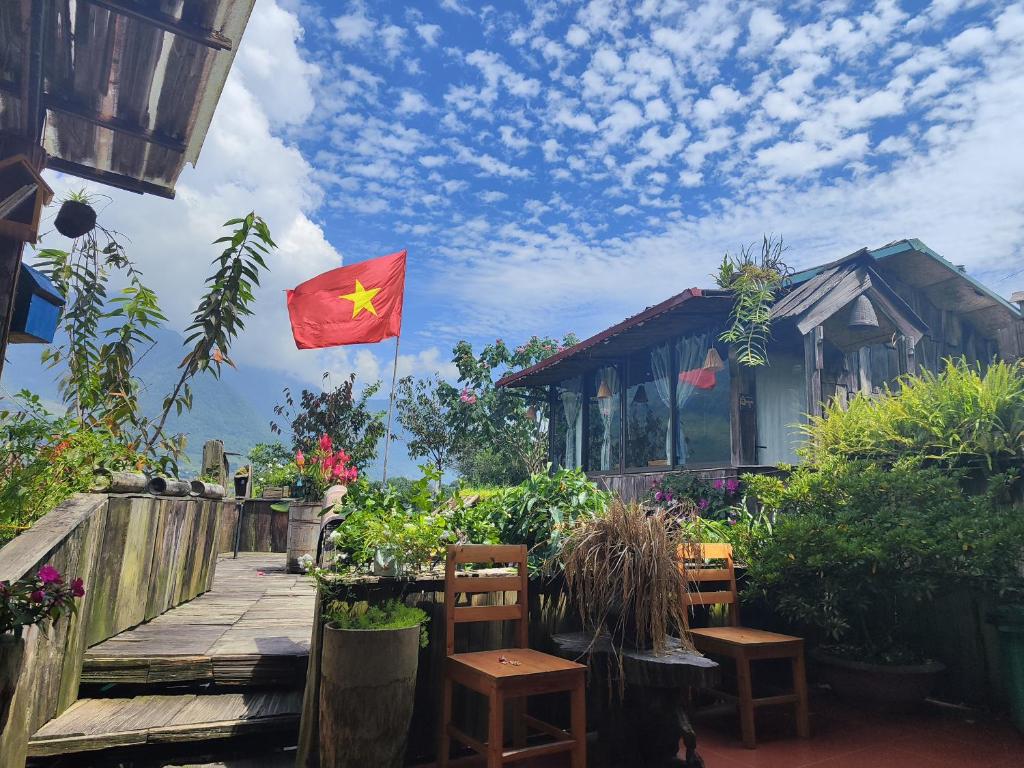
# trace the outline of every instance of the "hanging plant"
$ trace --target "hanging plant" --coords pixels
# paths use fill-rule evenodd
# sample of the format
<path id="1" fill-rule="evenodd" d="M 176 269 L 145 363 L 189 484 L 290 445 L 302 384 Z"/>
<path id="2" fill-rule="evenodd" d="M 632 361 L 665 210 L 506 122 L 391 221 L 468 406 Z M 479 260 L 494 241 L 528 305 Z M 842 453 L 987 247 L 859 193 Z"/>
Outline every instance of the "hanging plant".
<path id="1" fill-rule="evenodd" d="M 719 335 L 719 339 L 736 347 L 738 362 L 749 367 L 764 365 L 768 363 L 766 346 L 771 337 L 771 308 L 787 284 L 793 271 L 783 262 L 784 248 L 782 238 L 765 235 L 761 245 L 760 254 L 755 254 L 753 245 L 742 247 L 738 255 L 726 254 L 715 278 L 720 288 L 733 292 L 735 299 L 731 310 L 729 327 Z"/>
<path id="2" fill-rule="evenodd" d="M 63 201 L 54 222 L 56 229 L 62 234 L 72 239 L 80 237 L 90 232 L 96 227 L 97 215 L 90 196 L 84 190 L 77 192 L 73 192 Z"/>

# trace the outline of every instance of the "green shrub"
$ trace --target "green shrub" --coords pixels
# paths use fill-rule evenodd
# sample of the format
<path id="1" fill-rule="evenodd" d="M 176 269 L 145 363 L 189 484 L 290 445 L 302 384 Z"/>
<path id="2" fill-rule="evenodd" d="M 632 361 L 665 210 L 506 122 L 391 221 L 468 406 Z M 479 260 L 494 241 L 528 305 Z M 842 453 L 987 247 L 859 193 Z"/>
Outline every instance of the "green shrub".
<path id="1" fill-rule="evenodd" d="M 816 468 L 801 467 L 783 484 L 776 479 L 750 479 L 750 488 L 765 491 L 760 499 L 775 522 L 769 535 L 752 536 L 748 542 L 748 585 L 745 596 L 765 599 L 774 610 L 816 641 L 837 646 L 860 658 L 896 663 L 910 661 L 917 655 L 909 646 L 905 610 L 913 604 L 939 599 L 956 585 L 1011 596 L 1024 594 L 1024 515 L 1010 503 L 1009 492 L 1017 478 L 1014 473 L 992 476 L 987 493 L 967 497 L 960 488 L 962 471 L 922 466 L 919 461 L 904 459 L 890 465 L 867 461 L 850 462 L 832 458 Z"/>
<path id="2" fill-rule="evenodd" d="M 336 600 L 327 604 L 322 613 L 323 619 L 327 625 L 335 629 L 358 630 L 377 630 L 402 629 L 420 626 L 420 647 L 427 647 L 429 637 L 426 627 L 429 619 L 426 613 L 421 609 L 407 605 L 397 600 L 386 601 L 378 604 L 369 604 L 365 602 L 351 602 Z"/>
<path id="3" fill-rule="evenodd" d="M 271 486 L 290 486 L 298 474 L 298 469 L 294 462 L 294 453 L 280 441 L 271 443 L 259 443 L 253 446 L 248 453 L 248 457 L 253 469 L 253 492 L 257 497 L 262 495 L 264 488 Z"/>
<path id="4" fill-rule="evenodd" d="M 835 402 L 828 406 L 821 417 L 814 418 L 803 428 L 808 440 L 802 451 L 804 458 L 816 466 L 836 457 L 871 459 L 890 463 L 904 456 L 918 456 L 937 465 L 968 468 L 988 474 L 997 474 L 1024 462 L 1024 365 L 995 362 L 984 371 L 961 360 L 947 360 L 942 373 L 924 372 L 919 376 L 901 378 L 899 390 L 871 398 L 860 395 L 852 398 L 845 409 Z"/>
<path id="5" fill-rule="evenodd" d="M 501 489 L 480 502 L 479 506 L 488 511 L 491 520 L 497 528 L 499 541 L 504 544 L 526 544 L 530 551 L 530 566 L 532 573 L 543 569 L 546 563 L 554 563 L 568 530 L 575 521 L 582 517 L 594 517 L 604 512 L 611 498 L 610 494 L 599 489 L 582 470 L 562 469 L 552 474 L 536 473 L 519 485 Z"/>

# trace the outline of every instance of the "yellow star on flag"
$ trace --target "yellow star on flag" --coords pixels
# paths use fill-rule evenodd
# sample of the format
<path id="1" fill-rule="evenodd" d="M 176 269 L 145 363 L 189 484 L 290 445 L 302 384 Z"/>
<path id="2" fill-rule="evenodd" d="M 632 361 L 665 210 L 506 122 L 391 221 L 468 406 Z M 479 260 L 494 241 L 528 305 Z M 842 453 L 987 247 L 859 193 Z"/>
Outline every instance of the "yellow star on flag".
<path id="1" fill-rule="evenodd" d="M 355 292 L 340 296 L 339 298 L 353 302 L 353 318 L 357 317 L 361 311 L 367 311 L 377 317 L 377 312 L 372 303 L 373 298 L 381 290 L 378 288 L 366 289 L 358 279 L 355 282 Z"/>

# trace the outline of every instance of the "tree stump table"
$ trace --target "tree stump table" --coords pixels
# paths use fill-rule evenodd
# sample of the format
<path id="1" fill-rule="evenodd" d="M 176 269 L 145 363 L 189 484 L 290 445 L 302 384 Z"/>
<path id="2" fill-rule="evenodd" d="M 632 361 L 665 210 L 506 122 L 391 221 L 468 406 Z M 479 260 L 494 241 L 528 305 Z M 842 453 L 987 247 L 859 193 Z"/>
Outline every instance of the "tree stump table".
<path id="1" fill-rule="evenodd" d="M 598 764 L 610 768 L 644 765 L 650 768 L 704 768 L 704 763 L 698 754 L 696 735 L 687 712 L 689 688 L 714 687 L 719 681 L 719 665 L 712 660 L 682 648 L 678 639 L 672 638 L 667 651 L 662 656 L 650 651 L 622 650 L 620 659 L 608 635 L 602 634 L 595 638 L 591 633 L 577 632 L 552 636 L 561 656 L 575 660 L 585 659 L 590 670 L 592 695 L 589 704 L 598 731 L 599 747 L 597 751 Z M 685 761 L 678 758 L 680 738 L 685 746 Z M 619 680 L 620 668 L 626 682 L 620 695 Z"/>

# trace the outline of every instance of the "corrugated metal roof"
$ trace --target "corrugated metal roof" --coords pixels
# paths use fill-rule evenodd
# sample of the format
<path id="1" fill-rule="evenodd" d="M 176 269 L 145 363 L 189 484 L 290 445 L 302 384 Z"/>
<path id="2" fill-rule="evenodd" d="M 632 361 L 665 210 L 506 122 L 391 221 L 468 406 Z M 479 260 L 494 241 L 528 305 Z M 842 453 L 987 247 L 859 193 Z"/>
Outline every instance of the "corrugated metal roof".
<path id="1" fill-rule="evenodd" d="M 40 106 L 46 110 L 42 141 L 51 168 L 140 192 L 170 196 L 185 162 L 196 162 L 240 40 L 256 0 L 179 0 L 175 2 L 140 3 L 127 0 L 35 0 L 31 4 L 4 1 L 0 3 L 0 130 L 23 131 L 30 97 L 29 71 L 30 7 L 46 4 L 43 15 L 43 89 Z"/>

